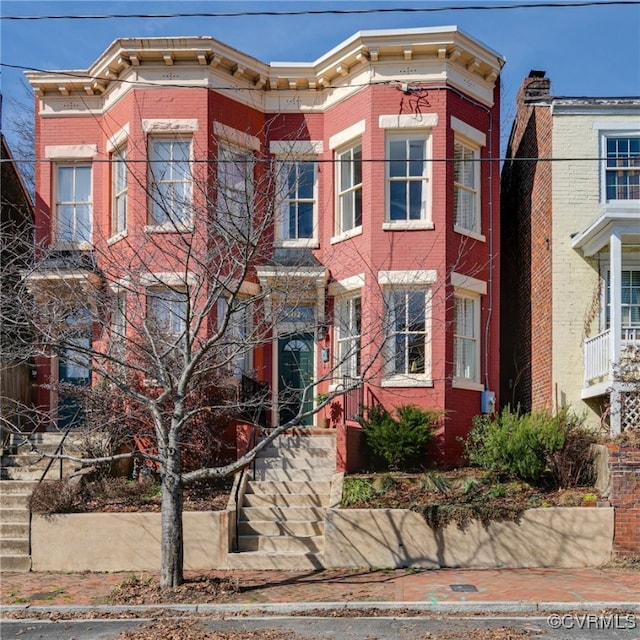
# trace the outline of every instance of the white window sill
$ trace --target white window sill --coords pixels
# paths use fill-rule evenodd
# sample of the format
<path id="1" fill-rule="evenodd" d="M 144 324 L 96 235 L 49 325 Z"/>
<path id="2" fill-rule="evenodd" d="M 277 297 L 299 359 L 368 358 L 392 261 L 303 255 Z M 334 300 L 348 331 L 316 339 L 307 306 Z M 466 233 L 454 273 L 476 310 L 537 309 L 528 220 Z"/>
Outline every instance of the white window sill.
<path id="1" fill-rule="evenodd" d="M 471 238 L 482 242 L 486 242 L 486 237 L 483 235 L 472 230 L 461 227 L 457 225 L 454 225 L 453 230 L 457 233 Z"/>
<path id="2" fill-rule="evenodd" d="M 315 238 L 310 238 L 308 239 L 294 239 L 278 240 L 274 242 L 274 246 L 284 248 L 310 248 L 314 249 L 319 247 L 319 241 Z"/>
<path id="3" fill-rule="evenodd" d="M 432 230 L 436 227 L 433 222 L 425 220 L 415 220 L 413 221 L 388 221 L 383 223 L 382 228 L 385 231 L 405 231 L 428 230 Z"/>
<path id="4" fill-rule="evenodd" d="M 187 224 L 181 223 L 166 223 L 158 225 L 146 225 L 144 229 L 145 233 L 189 233 L 193 232 L 193 226 L 191 223 Z"/>
<path id="5" fill-rule="evenodd" d="M 621 199 L 617 200 L 611 200 L 601 203 L 602 208 L 605 213 L 620 212 L 625 212 L 629 211 L 634 212 L 640 210 L 640 200 L 636 199 Z"/>
<path id="6" fill-rule="evenodd" d="M 110 246 L 122 240 L 127 237 L 128 233 L 126 229 L 109 238 L 106 242 L 107 246 Z"/>
<path id="7" fill-rule="evenodd" d="M 475 381 L 469 379 L 461 378 L 455 378 L 455 376 L 452 380 L 452 388 L 469 390 L 481 392 L 484 391 L 484 385 Z"/>
<path id="8" fill-rule="evenodd" d="M 362 234 L 363 232 L 362 226 L 358 226 L 331 238 L 330 240 L 330 244 L 335 244 Z"/>
<path id="9" fill-rule="evenodd" d="M 54 249 L 61 251 L 74 251 L 72 250 L 88 251 L 93 250 L 94 247 L 92 243 L 88 242 L 57 242 Z"/>
<path id="10" fill-rule="evenodd" d="M 422 375 L 398 375 L 388 376 L 382 379 L 381 384 L 382 387 L 393 388 L 398 388 L 402 387 L 407 388 L 420 388 L 433 387 L 433 380 Z"/>

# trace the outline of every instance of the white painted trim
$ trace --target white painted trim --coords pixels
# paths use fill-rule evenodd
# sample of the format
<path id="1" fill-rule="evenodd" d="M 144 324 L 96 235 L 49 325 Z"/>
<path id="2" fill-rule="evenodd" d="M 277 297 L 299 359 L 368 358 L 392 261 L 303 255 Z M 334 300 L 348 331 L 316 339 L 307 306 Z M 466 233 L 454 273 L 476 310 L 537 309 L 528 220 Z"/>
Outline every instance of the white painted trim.
<path id="1" fill-rule="evenodd" d="M 412 220 L 408 221 L 389 221 L 383 222 L 382 227 L 383 231 L 409 231 L 432 230 L 435 228 L 435 224 L 429 220 Z"/>
<path id="2" fill-rule="evenodd" d="M 451 277 L 451 284 L 457 289 L 463 289 L 478 294 L 483 295 L 487 294 L 487 282 L 480 280 L 467 275 L 461 274 L 456 272 L 452 272 Z"/>
<path id="3" fill-rule="evenodd" d="M 437 270 L 408 270 L 406 271 L 378 271 L 378 283 L 382 285 L 400 285 L 404 286 L 411 285 L 423 285 L 432 284 L 437 281 Z"/>
<path id="4" fill-rule="evenodd" d="M 384 129 L 404 129 L 427 128 L 435 128 L 438 123 L 438 113 L 427 113 L 425 114 L 406 114 L 384 115 L 379 115 L 379 128 Z"/>
<path id="5" fill-rule="evenodd" d="M 457 233 L 471 238 L 482 242 L 486 242 L 486 238 L 484 235 L 457 225 L 454 225 L 453 230 Z"/>
<path id="6" fill-rule="evenodd" d="M 382 387 L 404 387 L 408 388 L 425 387 L 433 387 L 433 380 L 426 377 L 396 374 L 392 376 L 383 377 L 381 384 Z"/>
<path id="7" fill-rule="evenodd" d="M 129 124 L 127 123 L 117 132 L 108 139 L 106 143 L 106 149 L 109 154 L 119 148 L 129 137 Z"/>
<path id="8" fill-rule="evenodd" d="M 151 272 L 140 275 L 140 285 L 146 288 L 160 287 L 164 286 L 175 287 L 194 286 L 198 281 L 196 274 L 180 272 Z"/>
<path id="9" fill-rule="evenodd" d="M 157 224 L 145 225 L 144 230 L 145 233 L 192 233 L 194 229 L 192 223 L 166 222 L 167 223 Z"/>
<path id="10" fill-rule="evenodd" d="M 271 154 L 278 155 L 302 156 L 307 155 L 319 155 L 323 153 L 324 147 L 322 140 L 275 140 L 270 142 L 269 150 Z"/>
<path id="11" fill-rule="evenodd" d="M 604 131 L 613 135 L 617 131 L 628 133 L 629 132 L 640 132 L 640 124 L 636 122 L 595 121 L 592 126 L 593 130 Z"/>
<path id="12" fill-rule="evenodd" d="M 364 288 L 365 284 L 365 272 L 357 275 L 351 276 L 332 283 L 328 286 L 328 294 L 333 297 L 342 295 L 348 292 L 355 291 Z"/>
<path id="13" fill-rule="evenodd" d="M 133 288 L 132 277 L 128 276 L 109 284 L 109 289 L 115 294 L 125 291 L 131 291 Z"/>
<path id="14" fill-rule="evenodd" d="M 335 134 L 329 138 L 329 148 L 333 150 L 349 142 L 362 135 L 366 130 L 366 120 L 363 119 L 343 130 Z"/>
<path id="15" fill-rule="evenodd" d="M 199 128 L 199 123 L 197 119 L 142 119 L 142 128 L 145 133 L 179 133 L 183 132 L 187 133 L 196 132 Z"/>
<path id="16" fill-rule="evenodd" d="M 467 390 L 480 392 L 484 391 L 484 385 L 480 383 L 467 379 L 454 377 L 452 380 L 452 388 L 459 389 L 463 389 Z"/>
<path id="17" fill-rule="evenodd" d="M 109 238 L 108 238 L 106 242 L 107 246 L 111 246 L 114 244 L 127 237 L 128 233 L 126 228 L 124 230 L 115 234 Z"/>
<path id="18" fill-rule="evenodd" d="M 213 123 L 213 132 L 218 138 L 235 145 L 253 151 L 259 151 L 261 147 L 260 140 L 256 137 L 250 134 L 241 131 L 217 121 Z"/>
<path id="19" fill-rule="evenodd" d="M 98 154 L 98 149 L 97 144 L 79 144 L 77 145 L 55 145 L 45 146 L 45 158 L 55 160 L 63 160 L 61 159 L 71 160 L 90 159 L 94 157 Z"/>
<path id="20" fill-rule="evenodd" d="M 332 245 L 357 236 L 362 235 L 363 231 L 362 225 L 360 225 L 333 237 L 330 238 L 330 244 Z"/>
<path id="21" fill-rule="evenodd" d="M 457 133 L 480 147 L 486 146 L 486 134 L 459 119 L 454 116 L 451 116 L 451 128 Z"/>

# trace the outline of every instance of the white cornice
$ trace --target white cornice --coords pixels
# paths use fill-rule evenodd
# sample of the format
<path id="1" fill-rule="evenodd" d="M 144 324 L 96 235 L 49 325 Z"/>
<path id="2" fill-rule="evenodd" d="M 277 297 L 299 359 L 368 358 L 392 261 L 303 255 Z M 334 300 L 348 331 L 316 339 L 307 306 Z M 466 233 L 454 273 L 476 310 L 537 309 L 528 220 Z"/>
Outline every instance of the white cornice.
<path id="1" fill-rule="evenodd" d="M 163 85 L 175 83 L 214 88 L 216 78 L 223 81 L 219 88 L 252 88 L 266 95 L 281 92 L 332 95 L 331 88 L 348 87 L 355 92 L 354 78 L 366 79 L 373 75 L 371 70 L 390 65 L 402 79 L 414 82 L 435 81 L 434 71 L 443 67 L 457 70 L 458 80 L 464 75 L 463 87 L 485 100 L 490 95 L 504 61 L 502 57 L 455 27 L 446 27 L 360 31 L 313 62 L 276 62 L 266 64 L 210 37 L 140 38 L 127 38 L 115 40 L 87 70 L 40 72 L 27 72 L 26 76 L 38 96 L 46 102 L 59 103 L 53 97 L 62 98 L 69 107 L 80 102 L 82 112 L 87 110 L 87 100 L 91 101 L 91 109 L 95 109 L 95 98 L 105 97 L 115 92 L 120 94 L 142 81 Z M 324 101 L 306 97 L 303 105 L 293 103 L 284 111 L 303 108 L 310 102 L 309 109 L 319 109 Z M 57 106 L 57 113 L 74 110 Z M 143 70 L 155 68 L 152 78 Z M 56 108 L 49 107 L 47 115 L 55 115 Z M 448 79 L 450 73 L 440 74 L 439 79 Z M 239 100 L 256 100 L 238 95 Z"/>

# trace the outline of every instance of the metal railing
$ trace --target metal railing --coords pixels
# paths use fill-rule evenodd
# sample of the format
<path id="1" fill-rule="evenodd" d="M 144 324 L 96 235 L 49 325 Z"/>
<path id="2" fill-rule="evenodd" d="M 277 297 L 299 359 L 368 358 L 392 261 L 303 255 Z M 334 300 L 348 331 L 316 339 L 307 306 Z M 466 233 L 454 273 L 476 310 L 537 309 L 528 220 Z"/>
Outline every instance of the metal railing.
<path id="1" fill-rule="evenodd" d="M 364 387 L 362 378 L 358 377 L 345 375 L 342 379 L 342 389 L 343 387 L 342 399 L 343 419 L 357 422 L 362 416 L 362 412 L 364 404 Z"/>

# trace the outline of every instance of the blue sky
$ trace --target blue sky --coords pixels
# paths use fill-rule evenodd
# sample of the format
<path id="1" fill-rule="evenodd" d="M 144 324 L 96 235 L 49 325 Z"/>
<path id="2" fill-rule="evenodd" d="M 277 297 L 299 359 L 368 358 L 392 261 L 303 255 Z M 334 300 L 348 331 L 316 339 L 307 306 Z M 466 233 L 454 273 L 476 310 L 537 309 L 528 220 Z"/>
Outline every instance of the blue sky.
<path id="1" fill-rule="evenodd" d="M 545 70 L 552 81 L 552 94 L 561 96 L 640 96 L 640 3 L 630 6 L 608 6 L 544 8 L 481 11 L 463 10 L 423 13 L 392 13 L 335 15 L 146 19 L 1 21 L 0 26 L 2 63 L 42 69 L 85 69 L 118 37 L 208 35 L 264 61 L 312 61 L 357 31 L 369 29 L 456 25 L 504 56 L 507 62 L 503 70 L 503 130 L 509 128 L 513 113 L 513 101 L 519 85 L 531 68 Z M 281 0 L 277 2 L 207 1 L 83 1 L 34 1 L 2 0 L 2 16 L 29 15 L 145 14 L 274 10 L 363 9 L 513 4 L 505 0 L 425 0 L 421 2 L 323 1 L 306 2 Z M 21 71 L 2 66 L 3 129 L 11 142 L 10 120 L 15 98 L 25 98 L 20 86 Z M 569 5 L 577 0 L 563 0 Z"/>

